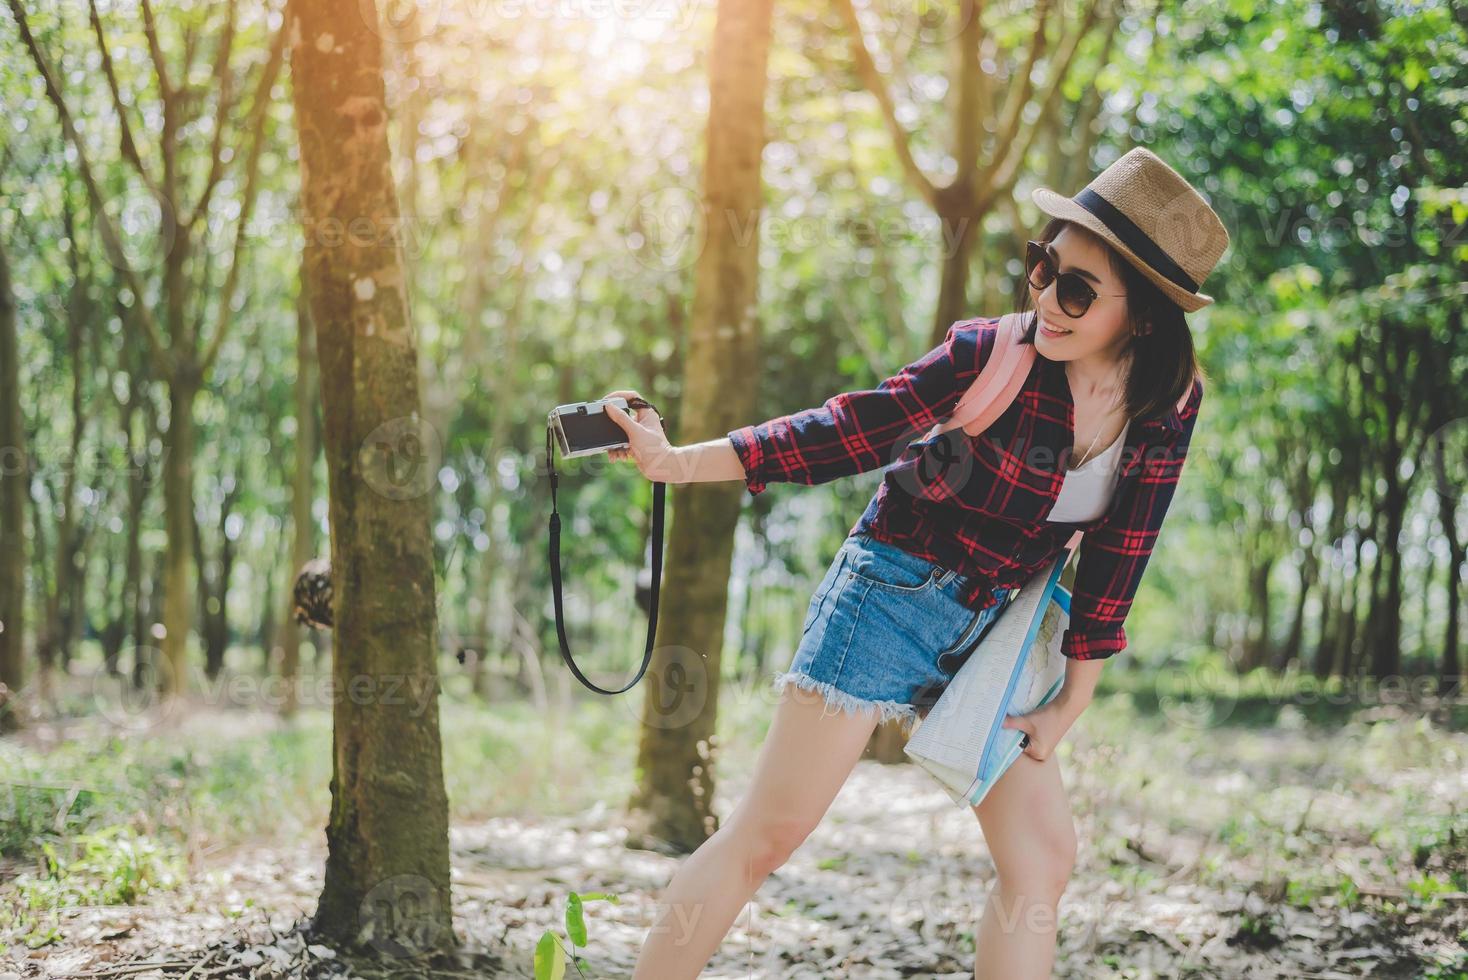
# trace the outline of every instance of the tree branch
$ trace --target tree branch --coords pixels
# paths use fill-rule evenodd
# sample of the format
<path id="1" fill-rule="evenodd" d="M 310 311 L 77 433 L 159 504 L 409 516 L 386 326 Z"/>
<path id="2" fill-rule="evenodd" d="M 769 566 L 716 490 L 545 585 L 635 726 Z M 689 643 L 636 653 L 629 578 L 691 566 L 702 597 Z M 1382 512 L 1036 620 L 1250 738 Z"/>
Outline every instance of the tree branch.
<path id="1" fill-rule="evenodd" d="M 121 156 L 131 163 L 152 195 L 162 203 L 161 192 L 141 160 L 125 104 L 121 98 L 120 89 L 110 51 L 100 19 L 96 0 L 88 0 L 89 18 L 98 46 L 105 75 L 112 98 L 114 109 L 119 118 L 120 126 Z"/>
<path id="2" fill-rule="evenodd" d="M 253 136 L 245 168 L 245 182 L 230 263 L 220 295 L 216 312 L 216 323 L 206 351 L 199 365 L 200 377 L 208 373 L 232 322 L 232 299 L 237 287 L 248 230 L 248 224 L 258 192 L 259 161 L 266 138 L 266 120 L 271 100 L 271 91 L 283 63 L 287 28 L 292 19 L 283 16 L 272 42 L 269 56 L 256 86 L 247 129 Z"/>
<path id="3" fill-rule="evenodd" d="M 183 50 L 181 62 L 181 83 L 180 88 L 187 91 L 197 88 L 191 82 L 194 58 L 201 33 L 201 21 L 207 19 L 207 5 L 205 5 L 205 12 L 198 20 L 186 19 L 183 34 Z"/>
<path id="4" fill-rule="evenodd" d="M 1102 0 L 1093 0 L 1077 29 L 1066 39 L 1057 55 L 1045 92 L 1041 99 L 1041 112 L 1034 122 L 1028 126 L 1017 152 L 1013 152 L 1014 142 L 1009 143 L 1004 156 L 996 158 L 993 165 L 988 169 L 984 188 L 980 192 L 981 208 L 987 206 L 997 196 L 1011 192 L 1027 156 L 1038 135 L 1048 123 L 1055 110 L 1062 87 L 1077 54 L 1081 41 L 1096 25 Z"/>
<path id="5" fill-rule="evenodd" d="M 71 114 L 57 85 L 52 70 L 31 31 L 21 0 L 8 0 L 9 7 L 28 52 L 43 80 L 49 98 L 58 114 L 63 132 L 77 153 L 78 166 L 96 215 L 97 226 L 110 261 L 123 275 L 134 296 L 134 305 L 152 356 L 157 359 L 165 373 L 172 373 L 173 357 L 159 333 L 151 312 L 146 305 L 146 296 L 136 272 L 128 261 L 115 226 L 105 211 L 104 201 Z"/>
<path id="6" fill-rule="evenodd" d="M 838 10 L 850 33 L 850 46 L 859 76 L 867 89 L 877 100 L 904 173 L 919 195 L 931 206 L 937 206 L 937 189 L 913 158 L 911 150 L 911 137 L 897 119 L 894 105 L 886 85 L 875 65 L 867 46 L 851 0 L 836 0 Z"/>
<path id="7" fill-rule="evenodd" d="M 982 9 L 979 0 L 960 0 L 960 9 L 968 8 L 972 3 L 972 12 L 954 42 L 954 153 L 957 163 L 957 173 L 962 180 L 977 169 L 980 152 L 984 86 L 982 80 L 984 76 L 980 63 L 984 34 L 981 21 Z"/>
<path id="8" fill-rule="evenodd" d="M 154 17 L 150 0 L 141 0 L 146 37 L 151 58 L 154 64 L 158 79 L 162 100 L 166 103 L 173 97 L 175 91 L 170 81 L 164 56 L 160 45 Z"/>
<path id="9" fill-rule="evenodd" d="M 183 223 L 185 227 L 192 228 L 205 215 L 213 193 L 222 175 L 224 165 L 221 153 L 226 120 L 234 106 L 229 64 L 235 32 L 236 0 L 229 0 L 227 7 L 225 29 L 218 43 L 213 73 L 218 87 L 218 94 L 210 156 L 210 168 L 197 203 Z"/>
<path id="10" fill-rule="evenodd" d="M 1089 179 L 1089 163 L 1096 140 L 1095 122 L 1099 116 L 1104 97 L 1099 87 L 1094 85 L 1087 94 L 1077 115 L 1072 131 L 1075 135 L 1075 143 L 1067 157 L 1081 168 L 1081 173 Z M 1109 16 L 1106 36 L 1097 63 L 1098 75 L 1109 63 L 1121 20 L 1121 11 L 1114 5 Z M 1072 182 L 1068 180 L 1051 186 L 1064 186 Z"/>
<path id="11" fill-rule="evenodd" d="M 1033 90 L 1033 69 L 1046 48 L 1046 25 L 1052 5 L 1050 0 L 1040 0 L 1036 7 L 1034 32 L 1025 63 L 1019 73 L 1018 84 L 1011 84 L 1007 92 L 1005 103 L 1000 115 L 994 153 L 976 192 L 976 197 L 992 199 L 992 189 L 996 183 L 994 175 L 1000 164 L 1010 153 L 1018 129 L 1023 108 L 1029 100 Z"/>

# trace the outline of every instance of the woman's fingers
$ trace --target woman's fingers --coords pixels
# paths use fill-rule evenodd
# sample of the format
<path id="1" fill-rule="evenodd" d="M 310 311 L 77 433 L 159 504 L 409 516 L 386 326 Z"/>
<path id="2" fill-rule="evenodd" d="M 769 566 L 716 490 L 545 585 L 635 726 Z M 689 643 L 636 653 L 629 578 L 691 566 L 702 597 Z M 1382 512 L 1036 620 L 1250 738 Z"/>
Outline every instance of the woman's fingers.
<path id="1" fill-rule="evenodd" d="M 628 389 L 620 389 L 609 392 L 603 396 L 603 400 L 618 397 L 626 399 L 629 403 L 642 397 L 636 391 Z"/>
<path id="2" fill-rule="evenodd" d="M 637 450 L 637 443 L 643 444 L 644 451 L 652 451 L 647 441 L 661 433 L 661 426 L 656 412 L 650 408 L 626 410 L 616 405 L 607 405 L 607 412 L 626 433 L 628 446 L 608 450 L 609 458 L 614 461 L 633 460 L 642 466 Z M 619 389 L 607 393 L 603 398 L 621 397 L 630 400 L 642 398 L 634 389 Z"/>
<path id="3" fill-rule="evenodd" d="M 637 410 L 630 412 L 616 405 L 608 405 L 608 411 L 612 416 L 624 421 L 636 422 L 640 424 L 643 421 L 640 415 L 642 410 Z"/>

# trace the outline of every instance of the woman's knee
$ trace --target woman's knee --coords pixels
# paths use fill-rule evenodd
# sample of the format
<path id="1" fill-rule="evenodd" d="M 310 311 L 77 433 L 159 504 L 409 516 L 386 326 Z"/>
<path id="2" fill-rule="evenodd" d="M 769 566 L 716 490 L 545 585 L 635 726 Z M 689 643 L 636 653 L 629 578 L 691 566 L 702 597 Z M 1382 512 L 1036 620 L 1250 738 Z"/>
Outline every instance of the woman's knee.
<path id="1" fill-rule="evenodd" d="M 783 865 L 814 829 L 814 824 L 808 820 L 793 818 L 752 818 L 728 825 L 725 829 L 729 831 L 732 844 L 743 857 L 747 873 L 757 880 L 762 879 Z"/>
<path id="2" fill-rule="evenodd" d="M 1068 886 L 1076 865 L 1078 853 L 1078 840 L 1073 826 L 1062 826 L 1051 828 L 1037 828 L 1020 855 L 995 856 L 996 871 L 1005 887 L 1013 886 L 1027 892 L 1033 892 L 1049 901 L 1057 901 Z"/>

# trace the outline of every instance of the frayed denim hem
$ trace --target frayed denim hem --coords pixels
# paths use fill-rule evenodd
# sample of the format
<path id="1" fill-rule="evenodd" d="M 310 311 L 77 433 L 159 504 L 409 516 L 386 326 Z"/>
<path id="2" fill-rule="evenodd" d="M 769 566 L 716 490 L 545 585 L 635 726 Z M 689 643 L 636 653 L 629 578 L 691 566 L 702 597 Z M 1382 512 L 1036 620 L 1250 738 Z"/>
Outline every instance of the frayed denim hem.
<path id="1" fill-rule="evenodd" d="M 909 732 L 918 719 L 914 705 L 891 700 L 865 700 L 840 690 L 828 682 L 820 681 L 803 672 L 790 671 L 774 676 L 772 684 L 777 692 L 783 691 L 787 685 L 792 684 L 798 689 L 819 694 L 828 707 L 853 713 L 875 713 L 878 724 L 889 721 L 898 720 Z"/>

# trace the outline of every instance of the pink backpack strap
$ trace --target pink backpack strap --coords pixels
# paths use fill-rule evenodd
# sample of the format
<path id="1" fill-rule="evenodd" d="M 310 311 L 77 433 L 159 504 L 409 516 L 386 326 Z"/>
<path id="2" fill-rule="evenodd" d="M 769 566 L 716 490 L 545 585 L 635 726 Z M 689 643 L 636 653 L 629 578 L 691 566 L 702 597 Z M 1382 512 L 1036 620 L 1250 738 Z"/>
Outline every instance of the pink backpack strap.
<path id="1" fill-rule="evenodd" d="M 978 376 L 959 400 L 949 418 L 934 426 L 925 438 L 962 426 L 968 435 L 978 435 L 987 429 L 1012 403 L 1028 375 L 1036 354 L 1034 345 L 1019 343 L 1022 332 L 1020 314 L 1010 313 L 1000 317 L 993 349 Z"/>

